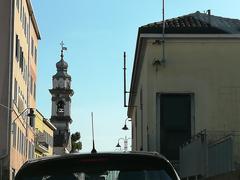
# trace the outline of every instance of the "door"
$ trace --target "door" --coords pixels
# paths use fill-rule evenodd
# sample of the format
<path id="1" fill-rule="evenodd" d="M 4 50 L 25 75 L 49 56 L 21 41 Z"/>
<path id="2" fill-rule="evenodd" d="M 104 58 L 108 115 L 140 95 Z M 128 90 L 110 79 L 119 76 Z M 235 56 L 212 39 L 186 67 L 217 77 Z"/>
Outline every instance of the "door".
<path id="1" fill-rule="evenodd" d="M 191 135 L 191 95 L 189 94 L 161 94 L 160 97 L 160 152 L 170 160 L 179 160 L 179 146 L 180 146 L 188 140 L 190 139 Z"/>

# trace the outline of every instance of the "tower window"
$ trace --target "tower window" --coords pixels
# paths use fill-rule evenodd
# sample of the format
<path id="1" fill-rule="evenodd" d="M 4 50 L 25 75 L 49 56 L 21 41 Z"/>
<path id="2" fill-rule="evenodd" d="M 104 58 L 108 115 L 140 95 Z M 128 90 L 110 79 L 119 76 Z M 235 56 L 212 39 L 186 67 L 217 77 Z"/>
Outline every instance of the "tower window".
<path id="1" fill-rule="evenodd" d="M 64 104 L 65 106 L 64 100 L 63 102 L 62 100 L 58 102 L 57 105 L 57 112 L 59 113 L 63 113 L 64 111 Z"/>

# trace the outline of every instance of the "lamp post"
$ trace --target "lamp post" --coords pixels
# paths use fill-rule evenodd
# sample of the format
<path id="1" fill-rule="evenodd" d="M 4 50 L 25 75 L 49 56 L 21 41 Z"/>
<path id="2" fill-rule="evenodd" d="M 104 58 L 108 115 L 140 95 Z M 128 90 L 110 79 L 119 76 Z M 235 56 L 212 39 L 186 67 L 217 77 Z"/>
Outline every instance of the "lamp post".
<path id="1" fill-rule="evenodd" d="M 29 110 L 29 113 L 27 115 L 30 119 L 30 124 L 33 128 L 34 126 L 34 119 L 36 115 L 34 113 L 34 108 L 26 108 L 18 115 L 17 116 L 12 122 L 11 124 L 13 125 L 14 122 L 24 113 L 28 110 Z M 12 127 L 11 130 L 13 130 Z M 27 126 L 26 127 L 27 129 Z"/>
<path id="2" fill-rule="evenodd" d="M 2 104 L 0 104 L 0 107 L 7 109 L 9 112 L 9 113 L 13 111 L 14 111 L 17 116 L 16 118 L 11 121 L 8 121 L 11 123 L 6 126 L 8 126 L 7 129 L 6 143 L 7 141 L 6 147 L 9 148 L 8 152 L 7 152 L 4 154 L 0 156 L 0 164 L 1 162 L 0 171 L 0 179 L 2 178 L 3 172 L 3 160 L 7 157 L 9 156 L 9 152 L 11 147 L 11 133 L 13 133 L 13 125 L 16 120 L 19 119 L 20 116 L 29 109 L 30 111 L 27 116 L 30 117 L 30 121 L 32 126 L 34 126 L 34 120 L 35 116 L 34 112 L 34 108 L 28 108 L 24 109 L 21 113 L 17 115 L 17 113 L 14 109 Z M 27 129 L 27 124 L 25 128 Z"/>
<path id="3" fill-rule="evenodd" d="M 123 130 L 128 130 L 130 128 L 128 128 L 126 123 L 128 119 L 130 122 L 131 120 L 131 119 L 127 117 L 125 120 L 125 123 L 122 129 Z"/>
<path id="4" fill-rule="evenodd" d="M 132 138 L 127 138 L 127 136 L 124 137 L 126 138 L 120 138 L 119 137 L 118 142 L 116 146 L 118 149 L 119 147 L 121 151 L 120 139 L 121 140 L 123 140 L 124 144 L 124 152 L 127 152 L 128 150 L 128 140 Z"/>

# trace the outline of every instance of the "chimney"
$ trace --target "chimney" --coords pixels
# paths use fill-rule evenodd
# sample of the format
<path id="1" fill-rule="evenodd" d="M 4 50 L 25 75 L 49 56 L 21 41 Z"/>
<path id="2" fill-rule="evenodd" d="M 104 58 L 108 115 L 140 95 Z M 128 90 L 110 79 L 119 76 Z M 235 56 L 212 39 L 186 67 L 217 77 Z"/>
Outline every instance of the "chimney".
<path id="1" fill-rule="evenodd" d="M 207 10 L 208 19 L 208 23 L 211 27 L 211 10 L 209 10 L 211 9 Z"/>

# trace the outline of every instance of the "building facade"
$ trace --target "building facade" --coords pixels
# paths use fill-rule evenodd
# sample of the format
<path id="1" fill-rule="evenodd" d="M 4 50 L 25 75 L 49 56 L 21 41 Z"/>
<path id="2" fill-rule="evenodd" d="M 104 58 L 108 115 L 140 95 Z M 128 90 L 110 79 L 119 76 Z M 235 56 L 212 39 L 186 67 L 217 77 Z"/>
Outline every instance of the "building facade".
<path id="1" fill-rule="evenodd" d="M 56 63 L 57 72 L 52 78 L 52 82 L 53 88 L 49 90 L 52 96 L 52 114 L 50 119 L 51 123 L 58 129 L 54 132 L 54 154 L 61 155 L 67 153 L 69 153 L 71 149 L 71 145 L 70 132 L 69 126 L 72 121 L 71 116 L 71 98 L 74 92 L 71 88 L 71 76 L 67 73 L 68 66 L 67 62 L 64 59 L 63 51 L 66 50 L 66 47 L 63 47 L 63 42 L 62 44 L 61 57 L 60 61 Z"/>
<path id="2" fill-rule="evenodd" d="M 0 125 L 0 179 L 7 180 L 14 177 L 15 174 L 22 164 L 28 159 L 34 157 L 34 130 L 33 121 L 28 118 L 29 108 L 35 108 L 36 104 L 36 83 L 37 75 L 36 71 L 37 65 L 37 58 L 38 40 L 40 40 L 40 36 L 39 31 L 30 1 L 28 0 L 4 0 L 0 2 L 0 20 L 1 24 L 0 29 L 0 37 L 1 41 L 0 46 Z"/>
<path id="3" fill-rule="evenodd" d="M 239 113 L 240 101 L 238 101 L 240 90 L 239 68 L 240 63 L 239 59 L 240 53 L 239 49 L 240 45 L 240 20 L 219 17 L 211 15 L 209 10 L 208 14 L 198 12 L 191 14 L 171 19 L 165 21 L 165 28 L 163 32 L 163 22 L 159 22 L 146 25 L 139 28 L 132 77 L 129 102 L 128 117 L 132 119 L 133 137 L 133 150 L 158 151 L 172 161 L 179 161 L 179 147 L 204 129 L 211 131 L 240 131 L 240 126 L 239 122 L 240 118 Z"/>
<path id="4" fill-rule="evenodd" d="M 56 129 L 56 127 L 48 120 L 37 110 L 35 114 L 36 115 L 35 120 L 35 158 L 41 158 L 39 157 L 49 156 L 53 155 L 53 136 L 54 132 Z"/>

